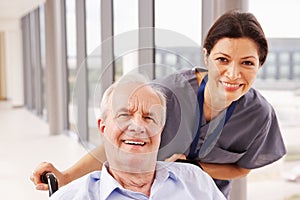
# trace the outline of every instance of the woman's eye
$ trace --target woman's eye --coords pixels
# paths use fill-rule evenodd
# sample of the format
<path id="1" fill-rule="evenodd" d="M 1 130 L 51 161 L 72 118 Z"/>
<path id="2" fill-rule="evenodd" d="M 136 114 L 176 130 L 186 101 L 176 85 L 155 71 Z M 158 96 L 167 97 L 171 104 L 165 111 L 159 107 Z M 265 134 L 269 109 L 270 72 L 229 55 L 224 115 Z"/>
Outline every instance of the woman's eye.
<path id="1" fill-rule="evenodd" d="M 249 66 L 253 66 L 255 64 L 253 62 L 249 61 L 244 61 L 242 64 Z"/>
<path id="2" fill-rule="evenodd" d="M 224 63 L 228 62 L 228 59 L 224 57 L 220 57 L 216 59 L 217 61 L 221 63 Z"/>

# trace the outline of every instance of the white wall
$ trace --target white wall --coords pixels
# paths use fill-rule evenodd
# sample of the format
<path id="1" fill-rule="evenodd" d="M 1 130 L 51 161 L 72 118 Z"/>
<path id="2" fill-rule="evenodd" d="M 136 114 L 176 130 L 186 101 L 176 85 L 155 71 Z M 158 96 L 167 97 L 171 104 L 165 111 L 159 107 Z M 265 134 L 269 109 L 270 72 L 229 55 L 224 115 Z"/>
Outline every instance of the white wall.
<path id="1" fill-rule="evenodd" d="M 4 66 L 5 62 L 4 49 L 5 48 L 4 41 L 4 32 L 1 32 L 0 30 L 0 99 L 5 99 L 7 95 L 6 94 L 6 74 Z"/>
<path id="2" fill-rule="evenodd" d="M 6 94 L 7 99 L 11 100 L 13 106 L 21 106 L 24 104 L 23 85 L 23 65 L 22 60 L 23 62 L 22 53 L 22 37 L 20 21 L 16 19 L 10 19 L 6 20 L 0 20 L 0 31 L 4 33 L 5 42 L 5 46 L 4 50 L 5 58 L 4 66 L 6 73 L 6 88 L 7 93 Z"/>

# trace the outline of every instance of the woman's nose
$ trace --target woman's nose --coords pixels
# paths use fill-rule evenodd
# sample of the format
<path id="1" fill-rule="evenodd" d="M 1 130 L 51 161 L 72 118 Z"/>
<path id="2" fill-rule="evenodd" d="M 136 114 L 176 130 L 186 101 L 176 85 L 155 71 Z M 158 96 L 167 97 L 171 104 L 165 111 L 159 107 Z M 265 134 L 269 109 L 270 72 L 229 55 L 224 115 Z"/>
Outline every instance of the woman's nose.
<path id="1" fill-rule="evenodd" d="M 232 62 L 232 64 L 231 62 L 229 66 L 228 64 L 228 67 L 225 74 L 226 74 L 227 77 L 231 80 L 235 80 L 239 78 L 241 77 L 239 76 L 241 76 L 239 67 L 237 63 Z"/>

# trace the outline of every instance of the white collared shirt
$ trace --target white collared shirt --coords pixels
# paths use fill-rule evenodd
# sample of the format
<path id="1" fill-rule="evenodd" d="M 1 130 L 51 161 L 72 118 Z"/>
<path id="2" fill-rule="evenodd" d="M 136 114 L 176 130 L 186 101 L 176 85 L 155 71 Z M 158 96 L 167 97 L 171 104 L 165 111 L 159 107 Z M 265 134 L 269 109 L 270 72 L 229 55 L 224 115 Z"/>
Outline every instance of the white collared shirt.
<path id="1" fill-rule="evenodd" d="M 133 192 L 122 187 L 107 171 L 108 163 L 106 162 L 102 171 L 96 171 L 76 180 L 61 188 L 51 196 L 50 200 L 128 200 L 132 199 L 145 200 L 158 200 L 165 199 L 180 200 L 184 199 L 195 200 L 225 200 L 224 196 L 218 189 L 211 177 L 200 169 L 199 167 L 189 164 L 168 162 L 157 162 L 155 179 L 152 185 L 150 197 L 138 192 Z"/>

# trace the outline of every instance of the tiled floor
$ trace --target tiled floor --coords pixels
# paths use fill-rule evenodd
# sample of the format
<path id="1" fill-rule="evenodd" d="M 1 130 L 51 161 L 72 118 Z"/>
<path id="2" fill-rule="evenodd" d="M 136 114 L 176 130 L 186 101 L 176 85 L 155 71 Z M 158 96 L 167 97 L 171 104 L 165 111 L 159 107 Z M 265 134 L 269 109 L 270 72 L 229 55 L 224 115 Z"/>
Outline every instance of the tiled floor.
<path id="1" fill-rule="evenodd" d="M 0 159 L 0 199 L 9 199 L 39 200 L 48 199 L 48 193 L 44 192 L 36 191 L 29 179 L 30 174 L 37 164 L 42 161 L 51 161 L 60 169 L 64 169 L 68 167 L 76 161 L 87 152 L 84 148 L 75 141 L 64 135 L 53 136 L 49 136 L 47 124 L 42 120 L 23 108 L 12 108 L 9 102 L 0 102 Z M 250 174 L 247 179 L 247 192 L 248 200 L 299 200 L 300 188 L 300 183 L 287 182 L 284 178 L 285 174 L 290 172 L 298 166 L 300 167 L 300 155 L 299 151 L 300 147 L 300 121 L 300 96 L 296 96 L 290 92 L 283 92 L 261 91 L 272 104 L 276 110 L 281 123 L 283 135 L 289 150 L 296 152 L 293 157 L 286 156 L 290 161 L 283 159 L 269 166 L 254 170 Z M 285 100 L 281 100 L 283 96 Z"/>

